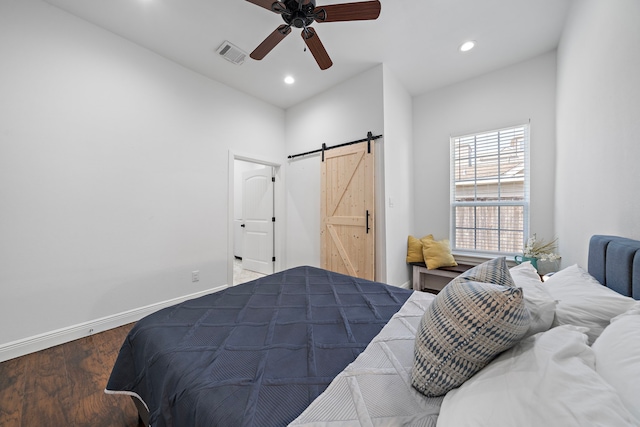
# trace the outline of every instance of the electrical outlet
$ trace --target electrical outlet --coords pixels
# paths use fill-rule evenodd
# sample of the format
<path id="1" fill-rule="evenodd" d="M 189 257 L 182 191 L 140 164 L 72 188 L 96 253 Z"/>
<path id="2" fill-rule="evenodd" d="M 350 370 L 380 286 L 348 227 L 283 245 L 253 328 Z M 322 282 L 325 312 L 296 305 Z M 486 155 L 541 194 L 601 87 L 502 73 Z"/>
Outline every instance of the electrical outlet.
<path id="1" fill-rule="evenodd" d="M 194 270 L 196 271 L 192 271 L 192 282 L 198 282 L 199 280 L 199 270 Z"/>

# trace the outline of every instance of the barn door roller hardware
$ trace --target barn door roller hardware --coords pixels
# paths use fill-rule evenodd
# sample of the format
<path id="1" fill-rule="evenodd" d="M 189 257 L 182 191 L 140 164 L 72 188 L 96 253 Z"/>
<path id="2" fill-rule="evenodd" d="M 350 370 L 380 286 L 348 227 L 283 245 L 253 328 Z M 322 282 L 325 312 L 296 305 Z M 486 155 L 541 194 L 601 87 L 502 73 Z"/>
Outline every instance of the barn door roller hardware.
<path id="1" fill-rule="evenodd" d="M 369 153 L 371 153 L 371 142 L 376 140 L 382 137 L 382 135 L 375 136 L 369 131 L 366 138 L 333 146 L 327 146 L 323 142 L 322 148 L 315 150 L 293 155 L 289 155 L 287 159 L 292 159 L 298 157 L 305 156 L 310 154 L 314 154 L 320 152 L 322 153 L 322 160 L 324 163 L 324 152 L 328 150 L 332 149 L 364 142 L 368 142 L 367 151 Z"/>

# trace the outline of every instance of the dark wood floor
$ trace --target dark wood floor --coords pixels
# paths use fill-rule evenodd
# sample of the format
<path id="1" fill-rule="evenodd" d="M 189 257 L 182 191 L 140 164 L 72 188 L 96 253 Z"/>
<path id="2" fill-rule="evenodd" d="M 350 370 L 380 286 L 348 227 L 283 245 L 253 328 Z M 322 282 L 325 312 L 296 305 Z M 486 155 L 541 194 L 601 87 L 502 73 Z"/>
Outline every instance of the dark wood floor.
<path id="1" fill-rule="evenodd" d="M 0 427 L 13 427 L 52 426 L 76 427 L 89 426 L 94 427 L 111 426 L 134 427 L 138 426 L 138 417 L 134 404 L 129 397 L 122 395 L 106 395 L 104 391 L 110 372 L 124 338 L 134 324 L 124 326 L 25 356 L 0 363 Z"/>

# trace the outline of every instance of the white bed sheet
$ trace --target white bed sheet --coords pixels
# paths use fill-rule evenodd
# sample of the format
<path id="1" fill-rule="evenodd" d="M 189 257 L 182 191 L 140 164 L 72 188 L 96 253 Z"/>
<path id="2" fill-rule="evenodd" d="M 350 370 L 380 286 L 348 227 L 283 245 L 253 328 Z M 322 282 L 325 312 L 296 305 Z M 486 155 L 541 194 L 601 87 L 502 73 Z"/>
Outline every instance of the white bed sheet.
<path id="1" fill-rule="evenodd" d="M 443 397 L 429 398 L 416 391 L 411 385 L 411 371 L 413 363 L 415 335 L 424 312 L 436 295 L 420 292 L 414 292 L 401 309 L 372 341 L 359 357 L 336 377 L 330 385 L 290 426 L 323 427 L 368 426 L 406 426 L 435 427 Z"/>

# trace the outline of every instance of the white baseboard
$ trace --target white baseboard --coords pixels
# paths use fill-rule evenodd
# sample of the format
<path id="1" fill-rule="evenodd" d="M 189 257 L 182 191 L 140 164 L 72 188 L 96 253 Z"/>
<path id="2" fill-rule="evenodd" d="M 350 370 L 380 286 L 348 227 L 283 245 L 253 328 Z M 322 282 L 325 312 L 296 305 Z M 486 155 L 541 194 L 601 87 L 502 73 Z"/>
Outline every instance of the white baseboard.
<path id="1" fill-rule="evenodd" d="M 137 321 L 147 315 L 167 307 L 195 298 L 216 292 L 228 288 L 227 284 L 218 287 L 165 301 L 119 313 L 109 316 L 78 324 L 0 345 L 0 362 L 8 360 L 55 346 L 130 323 Z"/>

